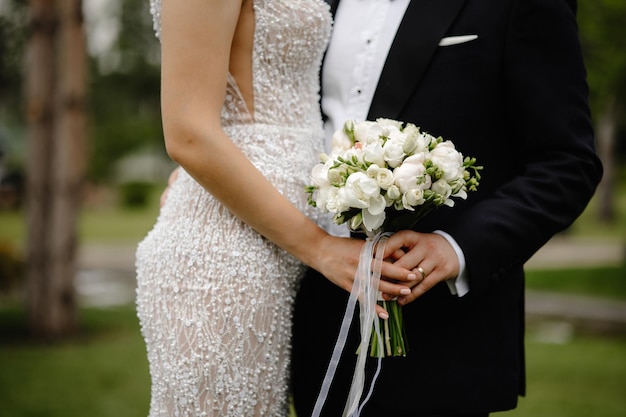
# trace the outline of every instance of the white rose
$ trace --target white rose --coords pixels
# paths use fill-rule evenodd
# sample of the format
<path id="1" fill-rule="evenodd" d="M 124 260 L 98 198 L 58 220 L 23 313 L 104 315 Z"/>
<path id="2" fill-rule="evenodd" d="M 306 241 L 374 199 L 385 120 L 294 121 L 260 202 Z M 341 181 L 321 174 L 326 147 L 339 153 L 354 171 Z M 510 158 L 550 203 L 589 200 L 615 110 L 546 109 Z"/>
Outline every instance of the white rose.
<path id="1" fill-rule="evenodd" d="M 341 188 L 331 187 L 326 190 L 326 211 L 333 213 L 341 213 L 347 211 L 350 207 L 344 204 L 343 203 L 340 196 L 340 192 Z"/>
<path id="2" fill-rule="evenodd" d="M 392 185 L 387 191 L 385 195 L 386 198 L 388 202 L 388 206 L 397 201 L 401 198 L 402 194 L 399 189 L 396 185 Z"/>
<path id="3" fill-rule="evenodd" d="M 424 180 L 425 172 L 425 168 L 423 164 L 426 156 L 422 153 L 419 153 L 406 158 L 401 165 L 394 169 L 394 182 L 398 187 L 401 193 L 405 193 L 407 191 L 418 187 Z"/>
<path id="4" fill-rule="evenodd" d="M 420 188 L 415 188 L 404 193 L 402 199 L 403 205 L 405 209 L 413 210 L 413 207 L 423 204 L 425 202 L 423 190 L 419 189 Z"/>
<path id="5" fill-rule="evenodd" d="M 386 168 L 382 168 L 375 164 L 374 164 L 367 168 L 367 173 L 370 177 L 375 179 L 381 189 L 388 190 L 392 186 L 394 181 L 393 172 Z"/>
<path id="6" fill-rule="evenodd" d="M 387 141 L 383 147 L 384 153 L 384 158 L 388 165 L 392 168 L 398 167 L 406 156 L 404 152 L 402 144 L 397 141 L 393 141 L 389 140 L 391 141 Z"/>
<path id="7" fill-rule="evenodd" d="M 443 172 L 443 176 L 442 178 L 449 182 L 463 177 L 464 168 L 463 165 L 463 157 L 455 148 L 453 143 L 449 141 L 439 143 L 430 153 L 430 159 L 432 160 L 433 164 L 440 168 Z"/>

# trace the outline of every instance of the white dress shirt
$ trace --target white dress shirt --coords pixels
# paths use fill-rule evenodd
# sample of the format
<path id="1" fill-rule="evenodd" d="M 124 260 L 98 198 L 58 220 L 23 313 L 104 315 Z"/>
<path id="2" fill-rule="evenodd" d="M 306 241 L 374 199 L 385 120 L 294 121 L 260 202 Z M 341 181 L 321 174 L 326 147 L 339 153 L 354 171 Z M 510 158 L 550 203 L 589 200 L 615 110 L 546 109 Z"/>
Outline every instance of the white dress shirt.
<path id="1" fill-rule="evenodd" d="M 396 33 L 411 0 L 341 0 L 335 15 L 333 30 L 328 50 L 325 57 L 322 76 L 323 83 L 322 88 L 323 94 L 321 102 L 322 109 L 327 118 L 324 126 L 327 150 L 330 151 L 330 142 L 333 132 L 341 128 L 347 119 L 358 121 L 366 120 L 379 78 Z M 462 251 L 454 239 L 445 232 L 436 231 L 452 245 L 459 259 L 460 273 L 458 278 L 446 281 L 451 292 L 461 297 L 468 292 L 469 288 L 465 272 L 465 259 Z M 349 236 L 347 226 L 331 224 L 329 232 L 341 236 Z"/>
<path id="2" fill-rule="evenodd" d="M 410 0 L 341 0 L 335 15 L 333 31 L 324 63 L 322 76 L 323 84 L 322 110 L 328 118 L 325 127 L 327 140 L 330 141 L 333 132 L 341 128 L 346 120 L 362 121 L 366 119 L 384 64 L 396 33 Z M 330 149 L 329 141 L 326 148 Z"/>

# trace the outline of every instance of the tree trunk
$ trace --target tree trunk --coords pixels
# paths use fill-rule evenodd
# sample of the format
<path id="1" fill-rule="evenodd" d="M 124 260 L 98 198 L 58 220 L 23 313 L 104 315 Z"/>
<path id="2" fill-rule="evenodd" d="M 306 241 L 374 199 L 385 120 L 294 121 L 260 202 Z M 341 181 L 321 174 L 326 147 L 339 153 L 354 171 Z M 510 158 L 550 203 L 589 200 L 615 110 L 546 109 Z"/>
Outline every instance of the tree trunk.
<path id="1" fill-rule="evenodd" d="M 617 120 L 617 107 L 614 99 L 610 99 L 604 110 L 599 116 L 596 128 L 596 136 L 599 156 L 603 163 L 604 172 L 602 180 L 597 190 L 598 204 L 598 217 L 601 222 L 609 223 L 615 221 L 614 183 L 615 185 L 615 138 L 617 130 L 616 126 Z"/>
<path id="2" fill-rule="evenodd" d="M 28 129 L 27 204 L 27 303 L 30 329 L 35 337 L 43 339 L 55 339 L 74 332 L 77 324 L 77 307 L 73 283 L 75 272 L 77 224 L 85 156 L 85 89 L 86 57 L 81 0 L 30 0 L 30 36 L 27 49 L 25 86 Z"/>

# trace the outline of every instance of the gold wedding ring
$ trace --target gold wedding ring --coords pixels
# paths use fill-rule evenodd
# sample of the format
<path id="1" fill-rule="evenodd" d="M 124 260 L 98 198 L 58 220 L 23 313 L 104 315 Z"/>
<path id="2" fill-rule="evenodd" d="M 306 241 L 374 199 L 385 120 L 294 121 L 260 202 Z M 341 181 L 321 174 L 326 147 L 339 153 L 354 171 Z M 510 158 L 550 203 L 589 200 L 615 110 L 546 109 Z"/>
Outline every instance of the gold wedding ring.
<path id="1" fill-rule="evenodd" d="M 425 279 L 426 278 L 426 274 L 424 270 L 422 270 L 424 269 L 418 266 L 417 269 L 418 272 L 422 275 L 422 279 Z"/>

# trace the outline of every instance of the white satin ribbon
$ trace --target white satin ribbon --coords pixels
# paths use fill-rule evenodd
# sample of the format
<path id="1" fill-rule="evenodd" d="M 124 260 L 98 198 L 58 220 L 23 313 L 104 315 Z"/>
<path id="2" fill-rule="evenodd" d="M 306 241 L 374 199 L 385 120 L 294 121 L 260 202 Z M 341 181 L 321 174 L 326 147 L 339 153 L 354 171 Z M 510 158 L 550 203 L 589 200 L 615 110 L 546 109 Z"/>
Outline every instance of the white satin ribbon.
<path id="1" fill-rule="evenodd" d="M 381 368 L 382 358 L 378 357 L 377 368 L 365 399 L 360 402 L 365 384 L 365 370 L 366 360 L 369 353 L 369 344 L 373 326 L 376 333 L 379 346 L 379 352 L 383 352 L 382 337 L 376 312 L 377 296 L 386 239 L 392 234 L 388 233 L 379 233 L 372 237 L 368 237 L 362 249 L 353 285 L 344 315 L 338 338 L 335 345 L 331 359 L 312 413 L 312 417 L 319 417 L 326 399 L 342 353 L 346 343 L 357 300 L 360 300 L 360 329 L 361 339 L 357 356 L 357 361 L 347 402 L 342 417 L 358 417 L 366 403 L 370 398 Z M 373 258 L 375 247 L 377 252 Z"/>

